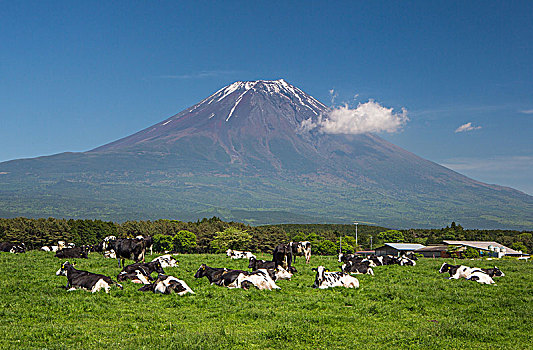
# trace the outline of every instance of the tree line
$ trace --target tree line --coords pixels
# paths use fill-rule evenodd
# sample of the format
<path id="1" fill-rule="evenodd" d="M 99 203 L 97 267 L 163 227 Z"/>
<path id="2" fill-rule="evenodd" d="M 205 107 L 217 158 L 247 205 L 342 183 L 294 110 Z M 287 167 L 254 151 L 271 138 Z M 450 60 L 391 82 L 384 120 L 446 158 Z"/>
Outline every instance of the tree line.
<path id="1" fill-rule="evenodd" d="M 105 237 L 111 235 L 119 237 L 153 236 L 155 251 L 171 251 L 183 253 L 218 253 L 230 249 L 246 250 L 269 253 L 279 244 L 291 241 L 311 241 L 313 254 L 324 255 L 336 255 L 341 244 L 344 252 L 351 253 L 363 249 L 377 248 L 387 242 L 419 243 L 425 245 L 441 244 L 443 240 L 462 240 L 495 241 L 514 249 L 529 252 L 533 251 L 532 231 L 492 230 L 473 230 L 465 229 L 454 222 L 445 228 L 437 229 L 420 229 L 394 230 L 383 227 L 359 224 L 357 228 L 357 240 L 355 225 L 329 224 L 288 224 L 257 226 L 251 226 L 238 222 L 225 222 L 216 217 L 202 219 L 195 222 L 185 222 L 177 220 L 131 221 L 120 223 L 109 221 L 82 219 L 66 219 L 46 218 L 35 219 L 18 217 L 8 219 L 0 218 L 0 242 L 24 243 L 29 249 L 38 249 L 44 245 L 56 245 L 58 240 L 75 243 L 77 246 L 98 244 Z"/>

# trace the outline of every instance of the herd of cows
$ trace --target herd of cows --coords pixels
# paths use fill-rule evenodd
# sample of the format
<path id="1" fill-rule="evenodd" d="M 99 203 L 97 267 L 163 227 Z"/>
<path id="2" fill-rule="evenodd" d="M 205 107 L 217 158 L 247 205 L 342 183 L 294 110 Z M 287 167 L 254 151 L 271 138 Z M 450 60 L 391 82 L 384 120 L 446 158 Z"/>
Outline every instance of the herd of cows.
<path id="1" fill-rule="evenodd" d="M 75 264 L 65 261 L 55 275 L 67 277 L 67 290 L 85 289 L 94 293 L 103 289 L 108 293 L 112 285 L 122 289 L 120 282 L 128 281 L 144 285 L 138 291 L 168 294 L 174 292 L 179 295 L 194 294 L 193 290 L 184 281 L 165 273 L 164 268 L 178 266 L 178 261 L 170 254 L 161 255 L 148 263 L 144 262 L 147 249 L 152 251 L 152 238 L 140 236 L 133 238 L 118 238 L 110 235 L 97 245 L 79 247 L 59 241 L 57 246 L 41 247 L 45 251 L 56 251 L 55 256 L 62 259 L 88 258 L 88 252 L 100 252 L 106 257 L 116 258 L 121 269 L 116 282 L 109 276 L 76 269 Z M 232 259 L 248 259 L 250 271 L 212 267 L 202 264 L 195 274 L 195 278 L 206 277 L 211 284 L 232 288 L 268 290 L 281 288 L 275 284 L 279 280 L 289 280 L 297 270 L 291 265 L 297 256 L 303 256 L 309 265 L 311 254 L 311 242 L 292 242 L 276 246 L 271 261 L 259 260 L 251 252 L 239 251 L 228 249 L 225 254 Z M 321 266 L 311 269 L 316 272 L 313 288 L 323 289 L 334 287 L 359 288 L 359 281 L 352 274 L 365 274 L 374 275 L 373 267 L 385 265 L 415 266 L 417 258 L 413 255 L 393 256 L 370 256 L 366 257 L 353 254 L 340 254 L 338 260 L 342 264 L 341 271 L 332 272 Z M 463 278 L 485 284 L 494 284 L 492 277 L 505 276 L 497 267 L 490 269 L 471 268 L 461 265 L 452 265 L 444 263 L 439 270 L 440 273 L 450 272 L 450 279 Z M 0 251 L 14 253 L 22 253 L 26 250 L 23 244 L 19 245 L 5 242 L 0 244 Z M 133 264 L 125 265 L 125 259 L 134 260 Z M 152 277 L 152 273 L 157 273 L 157 278 Z"/>

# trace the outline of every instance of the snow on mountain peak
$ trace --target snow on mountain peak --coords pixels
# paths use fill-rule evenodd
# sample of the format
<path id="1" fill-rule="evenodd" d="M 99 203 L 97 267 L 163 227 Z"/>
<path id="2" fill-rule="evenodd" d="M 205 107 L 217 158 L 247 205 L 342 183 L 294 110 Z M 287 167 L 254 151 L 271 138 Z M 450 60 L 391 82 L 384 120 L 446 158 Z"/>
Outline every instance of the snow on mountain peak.
<path id="1" fill-rule="evenodd" d="M 257 92 L 262 92 L 272 96 L 276 95 L 292 103 L 303 106 L 311 111 L 316 115 L 319 115 L 321 111 L 327 107 L 313 97 L 308 95 L 298 88 L 288 83 L 283 79 L 277 80 L 237 81 L 219 90 L 204 100 L 199 104 L 204 103 L 210 104 L 214 102 L 219 102 L 227 98 L 232 98 L 234 104 L 225 120 L 228 121 L 234 113 L 237 107 L 245 95 L 250 91 Z"/>

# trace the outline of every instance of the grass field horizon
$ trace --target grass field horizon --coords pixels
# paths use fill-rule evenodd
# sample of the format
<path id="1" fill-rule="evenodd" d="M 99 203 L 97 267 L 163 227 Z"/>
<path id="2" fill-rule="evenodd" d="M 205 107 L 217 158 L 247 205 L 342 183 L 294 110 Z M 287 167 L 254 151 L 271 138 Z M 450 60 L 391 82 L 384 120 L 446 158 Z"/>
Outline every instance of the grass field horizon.
<path id="1" fill-rule="evenodd" d="M 291 281 L 278 281 L 281 290 L 269 291 L 230 289 L 210 285 L 206 278 L 196 280 L 193 276 L 202 262 L 214 267 L 247 269 L 247 261 L 230 259 L 222 254 L 179 254 L 179 267 L 165 269 L 166 273 L 184 280 L 195 291 L 196 295 L 159 295 L 136 291 L 141 286 L 125 281 L 123 290 L 113 288 L 108 295 L 104 291 L 93 294 L 83 291 L 66 292 L 66 277 L 54 275 L 65 259 L 54 258 L 53 253 L 32 251 L 20 255 L 0 253 L 0 321 L 1 348 L 33 349 L 106 348 L 147 348 L 164 347 L 180 349 L 195 348 L 209 349 L 224 348 L 277 349 L 288 346 L 306 349 L 326 348 L 330 349 L 378 347 L 428 349 L 471 349 L 475 348 L 528 349 L 533 345 L 531 319 L 533 312 L 533 265 L 527 262 L 512 260 L 491 261 L 475 260 L 461 260 L 456 263 L 479 267 L 500 267 L 507 276 L 495 279 L 498 285 L 483 285 L 465 280 L 447 280 L 448 275 L 437 273 L 443 261 L 454 262 L 450 259 L 419 259 L 416 266 L 382 266 L 374 268 L 375 276 L 359 275 L 360 289 L 312 289 L 315 274 L 310 268 L 322 265 L 334 271 L 340 268 L 334 256 L 313 256 L 309 266 L 300 257 L 295 265 L 298 271 Z M 120 271 L 115 260 L 103 258 L 100 254 L 92 253 L 88 260 L 76 259 L 78 269 L 109 275 L 115 280 Z M 257 258 L 270 259 L 270 255 L 260 254 Z"/>

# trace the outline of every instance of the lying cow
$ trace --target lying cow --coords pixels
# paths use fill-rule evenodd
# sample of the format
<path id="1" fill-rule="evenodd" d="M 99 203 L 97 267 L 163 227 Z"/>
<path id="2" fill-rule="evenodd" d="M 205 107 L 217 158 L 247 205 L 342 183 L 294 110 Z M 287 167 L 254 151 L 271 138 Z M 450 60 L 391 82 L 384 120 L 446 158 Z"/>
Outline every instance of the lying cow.
<path id="1" fill-rule="evenodd" d="M 471 273 L 475 271 L 475 270 L 476 269 L 461 265 L 452 265 L 447 263 L 443 263 L 443 264 L 439 270 L 439 273 L 444 273 L 448 272 L 450 276 L 449 279 L 454 279 L 465 278 L 465 279 L 469 277 Z"/>
<path id="2" fill-rule="evenodd" d="M 361 258 L 357 255 L 353 254 L 349 254 L 339 253 L 338 258 L 338 262 L 341 263 L 341 262 L 345 263 L 349 261 L 353 261 L 359 258 Z"/>
<path id="3" fill-rule="evenodd" d="M 251 272 L 241 272 L 234 281 L 227 285 L 228 288 L 241 288 L 247 290 L 253 286 L 260 290 L 265 290 L 280 289 L 280 287 L 276 285 L 274 281 L 270 276 L 266 269 L 261 269 Z"/>
<path id="4" fill-rule="evenodd" d="M 304 241 L 302 242 L 291 242 L 289 243 L 292 249 L 293 257 L 295 263 L 296 261 L 296 256 L 304 256 L 305 258 L 306 264 L 309 264 L 311 256 L 311 243 L 308 241 Z"/>
<path id="5" fill-rule="evenodd" d="M 159 261 L 161 265 L 162 268 L 171 267 L 178 267 L 179 261 L 177 260 L 169 254 L 165 255 L 162 255 L 152 260 L 153 261 Z"/>
<path id="6" fill-rule="evenodd" d="M 143 272 L 139 270 L 135 270 L 134 272 L 121 272 L 117 277 L 118 282 L 129 280 L 134 283 L 146 284 L 150 284 L 150 282 L 147 277 L 143 274 Z"/>
<path id="7" fill-rule="evenodd" d="M 173 276 L 169 276 L 161 274 L 157 277 L 153 284 L 148 284 L 140 288 L 139 291 L 151 291 L 154 293 L 169 294 L 173 291 L 179 295 L 182 296 L 188 293 L 195 294 L 191 288 L 182 280 L 180 280 Z"/>
<path id="8" fill-rule="evenodd" d="M 231 259 L 248 259 L 252 257 L 255 258 L 255 254 L 254 256 L 251 252 L 245 251 L 241 251 L 229 249 L 226 252 L 227 256 L 231 257 Z"/>
<path id="9" fill-rule="evenodd" d="M 479 283 L 486 284 L 495 284 L 494 280 L 486 273 L 480 270 L 475 270 L 468 276 L 467 280 L 475 281 Z"/>
<path id="10" fill-rule="evenodd" d="M 359 281 L 354 277 L 350 275 L 343 272 L 330 272 L 322 266 L 318 266 L 318 268 L 311 269 L 316 272 L 315 282 L 314 283 L 313 288 L 325 289 L 333 287 L 359 288 Z"/>
<path id="11" fill-rule="evenodd" d="M 88 255 L 82 248 L 78 247 L 73 247 L 75 248 L 65 248 L 58 251 L 54 256 L 62 259 L 67 258 L 80 258 L 87 259 Z"/>
<path id="12" fill-rule="evenodd" d="M 107 294 L 112 285 L 117 285 L 121 290 L 123 286 L 119 284 L 111 279 L 110 277 L 103 275 L 75 269 L 73 265 L 66 261 L 56 273 L 56 275 L 60 276 L 62 275 L 67 277 L 67 290 L 72 291 L 78 289 L 84 289 L 93 293 L 103 289 L 104 289 Z"/>
<path id="13" fill-rule="evenodd" d="M 121 280 L 127 276 L 131 276 L 130 274 L 136 273 L 136 271 L 140 272 L 144 276 L 150 281 L 154 281 L 151 275 L 153 272 L 157 272 L 159 274 L 163 274 L 165 273 L 159 261 L 157 260 L 147 263 L 135 263 L 124 267 L 119 276 L 122 274 Z"/>
<path id="14" fill-rule="evenodd" d="M 16 253 L 25 253 L 26 248 L 25 247 L 24 243 L 17 244 L 8 242 L 4 242 L 0 243 L 0 252 L 7 252 L 15 254 Z"/>
<path id="15" fill-rule="evenodd" d="M 248 268 L 251 268 L 253 272 L 254 271 L 260 269 L 275 269 L 276 265 L 274 261 L 257 260 L 254 256 L 249 259 L 249 264 Z"/>
<path id="16" fill-rule="evenodd" d="M 506 275 L 500 270 L 500 269 L 495 266 L 494 268 L 485 269 L 481 268 L 475 268 L 475 271 L 480 270 L 485 273 L 489 275 L 491 278 L 494 277 L 502 277 Z"/>
<path id="17" fill-rule="evenodd" d="M 373 276 L 374 274 L 372 269 L 370 266 L 370 262 L 368 261 L 360 263 L 355 263 L 351 261 L 348 261 L 348 262 L 342 265 L 341 268 L 342 272 L 346 273 L 355 274 L 368 274 Z"/>
<path id="18" fill-rule="evenodd" d="M 413 260 L 404 255 L 405 256 L 401 256 L 398 260 L 398 264 L 401 266 L 415 266 L 416 264 L 415 260 Z"/>
<path id="19" fill-rule="evenodd" d="M 195 274 L 194 277 L 196 278 L 200 278 L 205 277 L 208 279 L 211 284 L 215 284 L 219 282 L 221 279 L 222 274 L 226 271 L 228 271 L 228 269 L 224 268 L 216 268 L 210 267 L 205 264 L 202 264 Z"/>
<path id="20" fill-rule="evenodd" d="M 283 267 L 279 266 L 274 270 L 275 269 L 270 269 L 266 270 L 270 273 L 272 270 L 273 272 L 273 278 L 271 274 L 271 276 L 274 281 L 283 280 L 291 280 L 292 276 L 293 276 L 293 272 L 285 270 Z"/>

